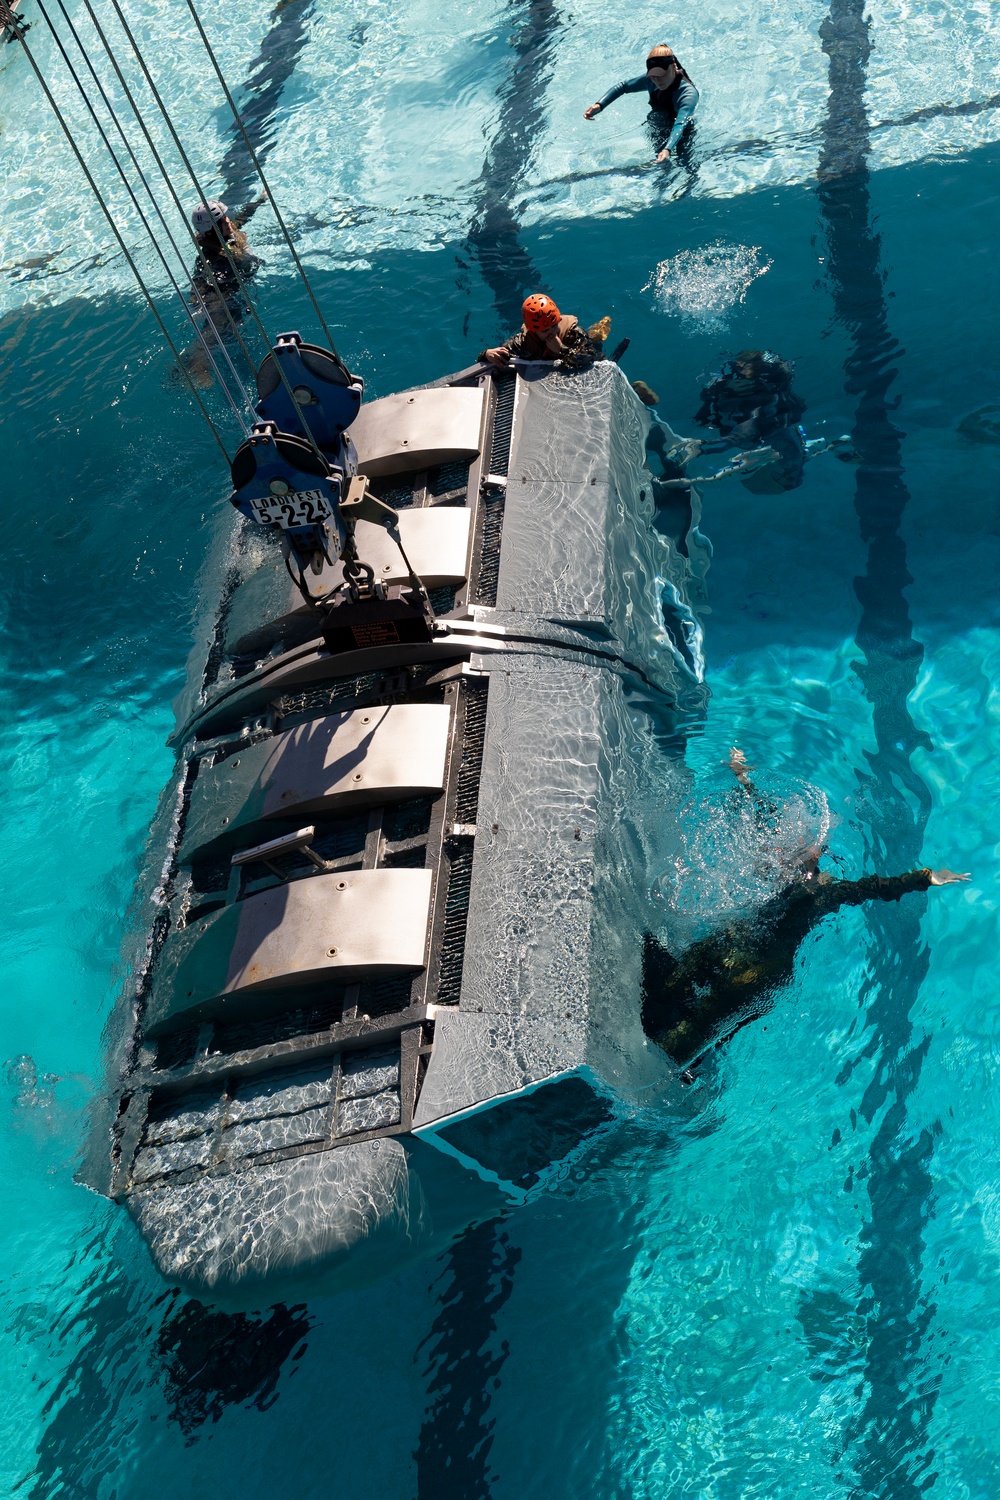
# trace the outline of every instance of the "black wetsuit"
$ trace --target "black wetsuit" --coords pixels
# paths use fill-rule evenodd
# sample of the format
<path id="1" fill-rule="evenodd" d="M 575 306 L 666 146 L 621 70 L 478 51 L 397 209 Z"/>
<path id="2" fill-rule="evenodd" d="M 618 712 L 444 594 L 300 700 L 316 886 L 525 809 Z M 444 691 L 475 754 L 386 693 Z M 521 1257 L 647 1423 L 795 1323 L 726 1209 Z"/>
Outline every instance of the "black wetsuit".
<path id="1" fill-rule="evenodd" d="M 754 917 L 739 920 L 692 945 L 678 960 L 649 934 L 644 942 L 642 1016 L 643 1029 L 681 1066 L 691 1061 L 715 1039 L 721 1039 L 767 1009 L 776 991 L 790 980 L 798 947 L 816 923 L 845 905 L 857 905 L 871 900 L 896 901 L 909 892 L 926 891 L 932 882 L 929 868 L 894 877 L 870 875 L 856 881 L 835 880 L 827 874 L 803 875 L 766 903 Z"/>
<path id="2" fill-rule="evenodd" d="M 673 151 L 677 148 L 693 116 L 699 100 L 698 91 L 684 72 L 679 72 L 675 82 L 667 89 L 658 89 L 646 74 L 618 83 L 598 101 L 602 111 L 624 94 L 647 92 L 650 108 L 654 112 L 651 121 L 654 145 L 657 152 L 666 149 Z"/>
<path id="3" fill-rule="evenodd" d="M 260 258 L 248 251 L 238 252 L 230 240 L 227 252 L 214 231 L 199 243 L 198 256 L 192 274 L 192 282 L 204 303 L 210 323 L 223 333 L 229 324 L 229 317 L 238 322 L 248 309 L 240 285 L 251 277 L 261 263 Z M 258 200 L 232 213 L 229 217 L 234 226 L 239 230 L 252 216 L 263 200 Z"/>
<path id="4" fill-rule="evenodd" d="M 807 404 L 791 388 L 790 373 L 780 369 L 753 378 L 739 378 L 732 374 L 723 374 L 701 391 L 701 406 L 694 419 L 699 425 L 716 427 L 723 441 L 702 443 L 702 452 L 708 453 L 734 447 L 747 451 L 766 445 L 775 449 L 780 457 L 758 472 L 765 479 L 763 483 L 751 476 L 743 481 L 749 488 L 771 493 L 797 488 L 802 482 L 805 459 L 805 438 L 798 424 Z"/>

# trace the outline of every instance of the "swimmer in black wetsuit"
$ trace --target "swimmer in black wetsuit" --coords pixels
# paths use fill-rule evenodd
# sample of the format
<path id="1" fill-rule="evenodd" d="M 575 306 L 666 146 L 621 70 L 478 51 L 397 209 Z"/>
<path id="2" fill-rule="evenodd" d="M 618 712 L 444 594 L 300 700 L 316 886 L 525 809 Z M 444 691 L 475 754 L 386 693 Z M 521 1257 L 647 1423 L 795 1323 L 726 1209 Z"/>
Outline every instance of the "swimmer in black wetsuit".
<path id="1" fill-rule="evenodd" d="M 797 488 L 802 482 L 807 449 L 805 435 L 798 421 L 806 410 L 806 403 L 792 388 L 792 365 L 769 350 L 742 350 L 725 364 L 720 373 L 701 392 L 701 406 L 694 419 L 699 425 L 715 427 L 721 439 L 701 442 L 701 453 L 721 452 L 728 448 L 755 449 L 765 445 L 775 450 L 776 458 L 742 482 L 759 493 L 778 493 Z"/>
<path id="2" fill-rule="evenodd" d="M 584 118 L 591 120 L 625 93 L 647 93 L 651 112 L 649 118 L 658 162 L 666 161 L 680 146 L 698 104 L 699 93 L 669 46 L 662 44 L 651 49 L 646 61 L 646 72 L 638 77 L 618 83 L 597 102 L 585 109 Z"/>
<path id="3" fill-rule="evenodd" d="M 221 201 L 211 200 L 196 207 L 191 214 L 198 254 L 192 273 L 193 302 L 204 314 L 198 329 L 209 346 L 232 332 L 232 324 L 241 321 L 247 310 L 242 284 L 254 274 L 261 261 L 250 251 L 243 227 L 266 199 L 262 197 L 232 213 Z M 183 358 L 195 386 L 204 387 L 211 384 L 210 364 L 203 344 L 199 343 L 186 350 Z"/>
<path id="4" fill-rule="evenodd" d="M 642 1027 L 681 1067 L 690 1064 L 713 1043 L 720 1043 L 769 1008 L 778 990 L 790 980 L 798 947 L 814 926 L 844 905 L 858 905 L 871 900 L 896 901 L 908 893 L 969 880 L 969 874 L 925 868 L 892 877 L 870 875 L 854 881 L 835 879 L 817 867 L 823 850 L 815 847 L 802 854 L 790 870 L 787 886 L 762 906 L 755 917 L 739 919 L 694 944 L 676 959 L 653 936 L 645 936 L 643 958 Z M 729 761 L 743 792 L 754 800 L 754 818 L 768 827 L 778 807 L 762 797 L 750 779 L 745 759 L 735 749 Z"/>

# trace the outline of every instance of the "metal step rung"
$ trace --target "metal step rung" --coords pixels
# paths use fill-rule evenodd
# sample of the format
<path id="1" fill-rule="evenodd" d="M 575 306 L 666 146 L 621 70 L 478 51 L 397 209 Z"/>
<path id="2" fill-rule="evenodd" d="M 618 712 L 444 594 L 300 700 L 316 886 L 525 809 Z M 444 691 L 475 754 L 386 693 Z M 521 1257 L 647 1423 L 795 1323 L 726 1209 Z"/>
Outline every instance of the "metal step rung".
<path id="1" fill-rule="evenodd" d="M 301 851 L 318 869 L 326 871 L 327 863 L 309 847 L 315 838 L 315 826 L 308 826 L 285 836 L 262 843 L 234 854 L 231 859 L 231 866 L 238 867 L 254 863 L 263 863 L 284 881 L 287 877 L 273 866 L 272 861 L 280 856 Z"/>

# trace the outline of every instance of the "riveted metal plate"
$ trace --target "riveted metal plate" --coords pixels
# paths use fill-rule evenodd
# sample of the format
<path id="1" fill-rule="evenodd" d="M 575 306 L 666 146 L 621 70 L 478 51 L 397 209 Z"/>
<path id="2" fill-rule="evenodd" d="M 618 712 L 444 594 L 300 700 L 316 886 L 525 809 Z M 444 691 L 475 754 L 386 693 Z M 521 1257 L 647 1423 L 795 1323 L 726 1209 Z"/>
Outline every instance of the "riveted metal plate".
<path id="1" fill-rule="evenodd" d="M 439 792 L 443 788 L 450 710 L 448 704 L 416 704 L 364 708 L 311 721 L 246 749 L 214 766 L 203 765 L 193 786 L 179 862 L 187 866 L 199 853 L 245 842 L 248 829 L 277 818 L 299 818 Z"/>
<path id="2" fill-rule="evenodd" d="M 245 1013 L 247 995 L 326 979 L 353 980 L 421 967 L 425 964 L 432 871 L 420 869 L 373 869 L 313 876 L 273 887 L 210 915 L 166 938 L 146 1014 L 150 1031 L 174 1016 L 190 1011 L 203 1016 L 226 1014 L 228 998 L 239 999 L 239 1011 Z"/>
<path id="3" fill-rule="evenodd" d="M 462 458 L 473 458 L 479 454 L 484 392 L 481 386 L 428 389 L 388 396 L 363 406 L 351 429 L 351 436 L 358 450 L 360 470 L 370 476 L 407 472 Z"/>

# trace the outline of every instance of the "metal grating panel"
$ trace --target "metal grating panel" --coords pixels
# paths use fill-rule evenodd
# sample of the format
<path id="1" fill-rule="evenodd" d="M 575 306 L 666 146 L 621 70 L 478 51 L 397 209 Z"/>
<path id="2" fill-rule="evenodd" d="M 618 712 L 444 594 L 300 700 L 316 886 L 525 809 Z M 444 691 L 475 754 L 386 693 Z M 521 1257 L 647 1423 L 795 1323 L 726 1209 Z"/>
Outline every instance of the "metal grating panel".
<path id="1" fill-rule="evenodd" d="M 312 1004 L 257 1020 L 217 1022 L 213 1025 L 208 1051 L 210 1055 L 229 1055 L 262 1047 L 327 1030 L 340 1021 L 344 1006 L 344 988 L 340 985 Z"/>
<path id="2" fill-rule="evenodd" d="M 493 422 L 492 444 L 489 473 L 507 475 L 511 442 L 517 377 L 513 374 L 496 376 L 496 404 Z"/>
<path id="3" fill-rule="evenodd" d="M 381 674 L 368 673 L 338 678 L 317 688 L 283 696 L 275 701 L 275 710 L 280 718 L 313 712 L 322 712 L 334 708 L 344 708 L 352 706 L 353 700 L 372 693 L 381 680 Z"/>
<path id="4" fill-rule="evenodd" d="M 470 841 L 456 849 L 449 862 L 449 875 L 443 928 L 437 1000 L 439 1004 L 457 1005 L 460 997 L 464 962 L 465 938 L 470 898 L 474 845 Z"/>
<path id="5" fill-rule="evenodd" d="M 434 615 L 439 616 L 449 613 L 455 607 L 456 597 L 458 593 L 458 586 L 444 586 L 430 591 L 428 596 Z"/>
<path id="6" fill-rule="evenodd" d="M 437 981 L 437 1003 L 458 1005 L 461 989 L 474 853 L 473 839 L 463 838 L 449 841 L 443 858 L 447 861 L 447 880 Z M 465 691 L 463 737 L 455 799 L 455 822 L 475 826 L 477 816 L 488 703 L 488 680 L 466 682 Z"/>
<path id="7" fill-rule="evenodd" d="M 487 711 L 488 680 L 477 682 L 471 681 L 467 684 L 466 693 L 465 720 L 461 762 L 459 767 L 455 817 L 458 823 L 475 824 L 477 815 Z"/>
<path id="8" fill-rule="evenodd" d="M 468 483 L 470 464 L 468 460 L 459 460 L 435 466 L 428 471 L 427 486 L 428 493 L 433 496 L 445 494 L 455 490 L 465 488 Z"/>
<path id="9" fill-rule="evenodd" d="M 490 607 L 495 607 L 497 599 L 502 531 L 505 497 L 503 492 L 495 492 L 486 496 L 483 501 L 482 541 L 475 602 Z"/>
<path id="10" fill-rule="evenodd" d="M 412 475 L 391 483 L 388 478 L 373 477 L 369 483 L 369 488 L 379 498 L 396 510 L 412 507 L 414 503 L 414 481 Z"/>
<path id="11" fill-rule="evenodd" d="M 194 1060 L 197 1051 L 200 1032 L 198 1025 L 190 1025 L 175 1030 L 158 1038 L 155 1044 L 156 1052 L 156 1066 L 160 1069 L 169 1069 L 189 1064 Z"/>

